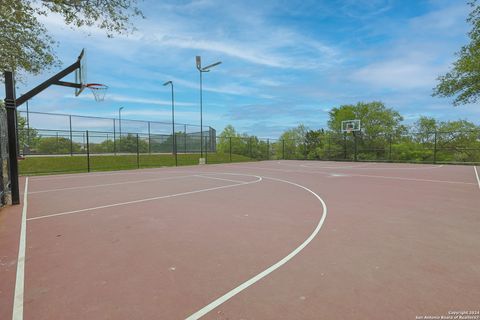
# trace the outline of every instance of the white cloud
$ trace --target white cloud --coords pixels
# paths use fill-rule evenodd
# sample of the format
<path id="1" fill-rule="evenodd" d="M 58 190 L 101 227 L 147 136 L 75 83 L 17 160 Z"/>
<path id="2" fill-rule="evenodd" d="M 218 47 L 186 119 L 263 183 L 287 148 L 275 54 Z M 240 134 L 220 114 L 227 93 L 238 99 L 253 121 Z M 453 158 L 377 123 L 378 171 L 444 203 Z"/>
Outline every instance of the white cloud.
<path id="1" fill-rule="evenodd" d="M 386 89 L 400 90 L 418 88 L 431 88 L 435 85 L 435 80 L 442 68 L 434 67 L 426 63 L 404 59 L 395 59 L 371 64 L 354 72 L 352 76 L 352 79 L 369 84 L 379 89 Z"/>
<path id="2" fill-rule="evenodd" d="M 431 89 L 435 86 L 437 77 L 447 71 L 453 57 L 453 52 L 459 49 L 458 35 L 465 30 L 466 6 L 460 6 L 456 5 L 429 12 L 427 14 L 410 19 L 404 28 L 397 32 L 398 36 L 388 43 L 382 48 L 376 47 L 374 52 L 369 52 L 373 57 L 373 61 L 359 68 L 352 70 L 350 78 L 355 81 L 367 84 L 377 91 L 384 90 L 403 91 L 413 89 L 424 90 L 425 95 L 431 95 Z M 455 42 L 450 39 L 451 35 L 456 35 Z"/>
<path id="3" fill-rule="evenodd" d="M 115 94 L 107 94 L 105 101 L 125 102 L 132 103 L 149 104 L 165 106 L 171 106 L 171 100 L 163 100 L 157 99 L 141 98 L 123 95 Z M 83 94 L 78 97 L 66 96 L 64 97 L 66 98 L 89 99 L 93 99 L 92 94 Z M 188 107 L 197 105 L 195 103 L 185 102 L 179 102 L 175 101 L 175 105 L 180 106 L 186 106 Z"/>

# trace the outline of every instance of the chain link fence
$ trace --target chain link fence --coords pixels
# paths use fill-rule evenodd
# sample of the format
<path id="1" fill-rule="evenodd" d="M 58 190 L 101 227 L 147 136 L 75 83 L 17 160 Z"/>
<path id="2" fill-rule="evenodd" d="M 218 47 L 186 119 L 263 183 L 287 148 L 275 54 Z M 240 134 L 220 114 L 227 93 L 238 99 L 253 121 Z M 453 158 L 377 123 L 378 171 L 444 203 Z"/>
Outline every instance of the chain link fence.
<path id="1" fill-rule="evenodd" d="M 0 206 L 6 205 L 9 201 L 9 195 L 10 193 L 9 188 L 10 182 L 9 178 L 8 157 L 8 143 L 7 120 L 6 111 L 4 107 L 0 107 L 0 168 Z"/>
<path id="2" fill-rule="evenodd" d="M 217 163 L 283 159 L 288 160 L 382 161 L 391 162 L 436 163 L 453 163 L 476 164 L 480 163 L 480 130 L 441 132 L 413 132 L 392 134 L 384 133 L 367 134 L 361 131 L 347 134 L 329 131 L 323 131 L 313 139 L 308 137 L 302 140 L 286 139 L 263 139 L 253 136 L 217 137 L 215 130 L 209 127 L 201 133 L 198 125 L 176 124 L 173 137 L 171 123 L 88 117 L 32 112 L 21 112 L 20 116 L 26 122 L 18 132 L 20 153 L 25 159 L 20 162 L 20 174 L 38 174 L 58 172 L 77 172 L 170 166 L 179 165 L 195 165 L 201 162 Z M 42 125 L 54 126 L 63 128 L 56 130 L 38 129 Z M 4 150 L 2 157 L 7 163 L 7 157 Z"/>
<path id="3" fill-rule="evenodd" d="M 171 135 L 132 133 L 124 133 L 114 136 L 112 132 L 82 131 L 37 130 L 30 134 L 32 146 L 27 157 L 20 164 L 21 174 L 36 174 L 58 172 L 98 171 L 183 165 L 197 165 L 203 157 L 206 163 L 217 163 L 268 160 L 325 160 L 348 161 L 374 161 L 432 163 L 460 163 L 469 164 L 480 163 L 480 131 L 455 132 L 414 133 L 393 135 L 383 134 L 368 136 L 360 133 L 352 134 L 338 134 L 327 132 L 314 141 L 285 139 L 260 139 L 256 137 L 212 137 L 209 132 L 204 132 L 203 148 L 200 148 L 201 138 L 199 133 L 187 134 L 177 132 L 174 140 Z"/>
<path id="4" fill-rule="evenodd" d="M 70 140 L 71 144 L 70 154 L 76 154 L 76 143 L 85 143 L 85 132 L 88 131 L 92 133 L 104 134 L 106 140 L 113 141 L 112 148 L 112 152 L 121 152 L 121 149 L 113 150 L 113 148 L 121 137 L 138 134 L 143 138 L 148 136 L 149 146 L 153 147 L 166 144 L 161 140 L 172 134 L 172 123 L 152 121 L 122 119 L 72 115 L 37 112 L 19 111 L 18 113 L 21 118 L 25 120 L 25 124 L 19 134 L 19 148 L 20 154 L 28 156 L 34 154 L 38 154 L 38 138 L 42 138 L 43 142 L 48 141 L 44 138 L 56 139 L 60 141 Z M 174 130 L 178 138 L 178 143 L 184 152 L 192 152 L 196 151 L 200 152 L 200 134 L 201 130 L 199 125 L 175 123 Z M 209 141 L 213 141 L 216 134 L 216 130 L 210 127 L 204 127 L 203 132 L 204 138 L 208 137 Z M 56 153 L 69 153 L 60 148 Z M 45 129 L 54 127 L 55 130 Z"/>
<path id="5" fill-rule="evenodd" d="M 367 135 L 361 132 L 345 134 L 326 132 L 314 141 L 285 141 L 285 159 L 306 159 L 348 161 L 371 161 L 425 163 L 476 164 L 480 163 L 480 130 L 469 130 L 471 131 L 425 132 L 414 132 L 399 134 L 389 134 L 381 133 L 374 135 Z"/>

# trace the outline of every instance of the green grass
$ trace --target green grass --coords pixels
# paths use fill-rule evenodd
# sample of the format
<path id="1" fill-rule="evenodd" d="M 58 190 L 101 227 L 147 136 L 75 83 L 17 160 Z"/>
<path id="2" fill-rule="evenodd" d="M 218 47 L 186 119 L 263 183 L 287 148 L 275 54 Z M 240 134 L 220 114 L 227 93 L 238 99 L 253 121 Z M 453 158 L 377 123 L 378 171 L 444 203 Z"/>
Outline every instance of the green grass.
<path id="1" fill-rule="evenodd" d="M 137 160 L 137 155 L 120 155 L 90 156 L 90 171 L 104 171 L 123 170 L 141 168 L 148 168 L 168 166 L 175 166 L 175 158 L 171 155 L 160 155 L 140 154 Z M 76 172 L 88 172 L 88 163 L 86 155 L 77 155 L 79 156 L 29 157 L 19 162 L 20 175 L 37 175 Z M 178 166 L 198 164 L 200 154 L 178 154 Z M 230 154 L 217 153 L 211 154 L 209 153 L 207 157 L 207 163 L 226 163 L 230 162 Z M 240 155 L 232 154 L 232 162 L 238 162 L 253 161 L 248 157 Z"/>

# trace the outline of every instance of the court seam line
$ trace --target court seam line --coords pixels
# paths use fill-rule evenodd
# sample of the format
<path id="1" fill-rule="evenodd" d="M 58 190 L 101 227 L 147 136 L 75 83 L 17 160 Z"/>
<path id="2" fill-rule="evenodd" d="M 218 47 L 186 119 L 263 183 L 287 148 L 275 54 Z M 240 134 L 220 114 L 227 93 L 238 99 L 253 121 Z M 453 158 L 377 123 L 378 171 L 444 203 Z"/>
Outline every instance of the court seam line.
<path id="1" fill-rule="evenodd" d="M 366 165 L 359 165 L 341 166 L 309 166 L 305 164 L 297 164 L 299 165 L 291 164 L 281 163 L 280 161 L 276 163 L 285 166 L 298 168 L 299 166 L 307 168 L 333 168 L 333 169 L 337 168 L 341 169 L 343 168 L 348 169 L 360 167 L 364 167 Z"/>
<path id="2" fill-rule="evenodd" d="M 418 167 L 412 168 L 405 168 L 385 167 L 361 166 L 343 167 L 321 167 L 311 166 L 301 165 L 302 167 L 314 169 L 319 168 L 321 169 L 326 168 L 336 169 L 355 170 L 371 170 L 369 169 L 376 170 L 417 170 L 434 169 L 438 169 L 444 167 L 444 165 L 430 166 L 423 168 Z"/>
<path id="3" fill-rule="evenodd" d="M 347 176 L 356 177 L 354 176 L 361 177 L 379 178 L 396 180 L 411 181 L 425 182 L 438 183 L 460 184 L 471 185 L 471 184 L 475 185 L 475 183 L 470 182 L 454 181 L 440 180 L 422 179 L 410 178 L 396 177 L 388 176 L 372 175 L 368 175 L 353 173 L 345 173 Z M 271 168 L 255 167 L 250 167 L 235 165 L 236 167 L 243 168 L 267 170 L 279 171 L 289 173 L 305 173 L 309 174 L 313 173 L 318 174 L 323 174 L 328 175 L 336 173 L 334 172 L 316 171 L 294 170 L 287 170 Z"/>
<path id="4" fill-rule="evenodd" d="M 408 181 L 428 182 L 437 183 L 459 184 L 475 184 L 470 182 L 454 181 L 443 180 L 423 179 L 412 178 L 396 177 L 387 176 L 373 175 L 353 174 L 352 174 L 347 174 L 347 176 L 358 177 L 381 178 L 386 179 L 392 179 Z"/>
<path id="5" fill-rule="evenodd" d="M 249 182 L 247 181 L 243 181 L 227 179 L 215 177 L 213 177 L 205 175 L 195 175 L 193 176 L 204 178 L 217 180 L 231 182 L 244 184 L 243 183 Z"/>
<path id="6" fill-rule="evenodd" d="M 194 320 L 199 319 L 236 295 L 262 279 L 282 266 L 292 259 L 308 245 L 316 236 L 322 227 L 327 215 L 327 207 L 325 202 L 320 196 L 310 189 L 299 184 L 286 180 L 263 176 L 263 178 L 282 182 L 296 186 L 307 191 L 316 197 L 322 205 L 322 215 L 315 229 L 305 241 L 299 246 L 282 259 L 258 274 L 221 296 L 202 308 L 186 318 L 186 320 Z"/>
<path id="7" fill-rule="evenodd" d="M 56 189 L 52 189 L 37 191 L 30 192 L 29 194 L 36 194 L 40 193 L 53 192 L 65 190 L 72 190 L 79 189 L 94 188 L 98 187 L 111 186 L 127 184 L 141 183 L 145 182 L 158 181 L 174 179 L 178 179 L 192 177 L 196 176 L 194 175 L 187 175 L 189 176 L 169 177 L 158 178 L 152 179 L 148 179 L 132 181 L 128 181 L 113 183 L 94 185 L 83 186 L 73 187 L 60 188 Z"/>
<path id="8" fill-rule="evenodd" d="M 165 169 L 165 167 L 158 167 L 156 168 L 143 168 L 139 169 L 135 168 L 122 170 L 117 170 L 112 172 L 104 171 L 97 172 L 97 171 L 92 172 L 88 173 L 69 173 L 54 175 L 40 175 L 31 177 L 31 181 L 36 181 L 59 180 L 73 178 L 82 178 L 103 176 L 122 175 L 135 175 L 142 174 L 163 173 L 162 169 Z M 167 167 L 175 170 L 181 167 Z M 180 171 L 172 171 L 175 173 L 182 172 Z M 189 166 L 181 166 L 184 167 L 191 167 Z"/>
<path id="9" fill-rule="evenodd" d="M 23 203 L 21 222 L 20 237 L 18 254 L 17 259 L 17 265 L 14 298 L 12 317 L 13 320 L 23 320 L 24 293 L 24 284 L 25 262 L 26 240 L 26 219 L 28 204 L 28 188 L 29 178 L 27 177 L 25 181 L 25 187 Z"/>
<path id="10" fill-rule="evenodd" d="M 102 209 L 120 206 L 140 203 L 181 196 L 199 193 L 227 188 L 244 185 L 255 183 L 262 181 L 262 177 L 254 175 L 249 175 L 257 177 L 257 180 L 230 185 L 209 188 L 191 191 L 174 194 L 167 195 L 136 200 L 106 205 L 76 210 L 57 213 L 35 217 L 27 219 L 27 221 L 44 219 L 53 217 L 73 214 Z"/>
<path id="11" fill-rule="evenodd" d="M 301 167 L 313 169 L 336 169 L 355 170 L 359 169 L 361 170 L 365 169 L 367 170 L 371 169 L 376 170 L 415 170 L 432 169 L 436 169 L 444 167 L 444 165 L 425 166 L 424 168 L 420 167 L 414 167 L 410 168 L 404 167 L 405 168 L 387 167 L 373 167 L 371 162 L 365 162 L 364 164 L 345 166 L 320 166 L 301 164 L 293 165 L 295 164 L 288 164 L 277 162 L 279 164 L 284 166 L 295 167 Z"/>
<path id="12" fill-rule="evenodd" d="M 474 167 L 473 165 L 476 176 L 477 181 L 479 189 L 480 189 L 480 178 L 478 172 L 475 165 Z"/>

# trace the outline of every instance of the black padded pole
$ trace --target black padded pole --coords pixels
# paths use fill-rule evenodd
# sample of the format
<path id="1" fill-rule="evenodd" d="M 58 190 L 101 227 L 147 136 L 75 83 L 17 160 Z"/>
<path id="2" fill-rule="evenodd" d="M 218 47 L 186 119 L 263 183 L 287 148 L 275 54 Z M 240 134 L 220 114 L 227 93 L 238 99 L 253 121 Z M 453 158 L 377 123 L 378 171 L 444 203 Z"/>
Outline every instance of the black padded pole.
<path id="1" fill-rule="evenodd" d="M 10 71 L 4 71 L 5 85 L 5 104 L 7 115 L 8 138 L 9 160 L 9 164 L 10 186 L 13 205 L 20 204 L 19 179 L 17 145 L 17 125 L 16 112 L 15 89 L 14 73 Z"/>

